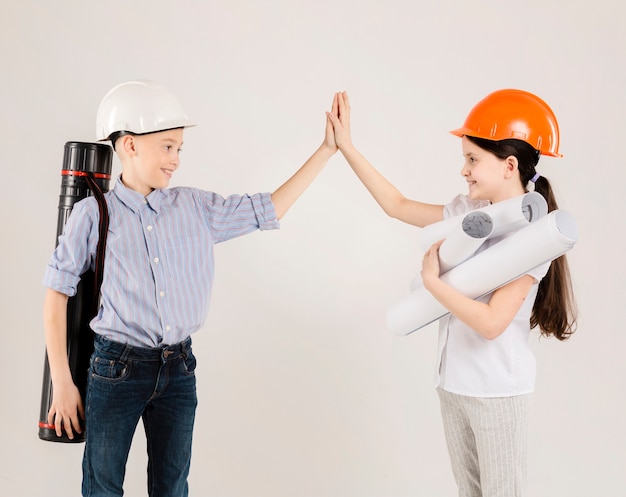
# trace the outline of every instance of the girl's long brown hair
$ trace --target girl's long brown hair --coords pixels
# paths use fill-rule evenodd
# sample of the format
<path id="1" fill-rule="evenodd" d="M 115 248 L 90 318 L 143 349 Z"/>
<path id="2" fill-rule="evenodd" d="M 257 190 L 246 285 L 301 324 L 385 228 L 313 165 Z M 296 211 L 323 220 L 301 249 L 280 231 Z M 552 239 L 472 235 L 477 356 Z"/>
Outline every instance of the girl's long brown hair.
<path id="1" fill-rule="evenodd" d="M 552 262 L 548 271 L 540 283 L 530 319 L 530 328 L 539 327 L 545 337 L 554 336 L 559 340 L 567 340 L 576 330 L 577 310 L 574 298 L 569 268 L 566 257 L 562 255 Z M 496 141 L 467 136 L 469 140 L 481 148 L 490 152 L 501 160 L 514 155 L 517 159 L 521 183 L 525 187 L 536 174 L 535 169 L 540 157 L 540 152 L 536 150 L 530 145 L 523 141 L 515 139 Z M 535 190 L 547 200 L 548 212 L 559 209 L 551 186 L 547 178 L 540 176 L 535 183 Z"/>

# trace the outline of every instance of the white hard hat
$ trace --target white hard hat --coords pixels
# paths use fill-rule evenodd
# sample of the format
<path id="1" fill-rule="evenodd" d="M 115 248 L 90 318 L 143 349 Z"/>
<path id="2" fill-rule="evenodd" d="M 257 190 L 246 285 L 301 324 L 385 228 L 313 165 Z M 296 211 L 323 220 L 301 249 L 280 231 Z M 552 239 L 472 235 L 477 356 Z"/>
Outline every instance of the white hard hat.
<path id="1" fill-rule="evenodd" d="M 189 119 L 176 97 L 161 84 L 146 80 L 135 80 L 122 83 L 111 89 L 102 100 L 98 109 L 96 120 L 96 136 L 98 141 L 109 140 L 112 134 L 118 132 L 129 132 L 135 134 L 144 134 L 177 128 L 194 126 Z"/>

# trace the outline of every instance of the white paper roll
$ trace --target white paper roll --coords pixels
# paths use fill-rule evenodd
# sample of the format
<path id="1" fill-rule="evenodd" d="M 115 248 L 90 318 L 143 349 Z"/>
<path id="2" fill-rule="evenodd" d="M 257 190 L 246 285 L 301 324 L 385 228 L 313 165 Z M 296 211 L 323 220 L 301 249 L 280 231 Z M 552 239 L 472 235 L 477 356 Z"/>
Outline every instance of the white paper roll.
<path id="1" fill-rule="evenodd" d="M 493 219 L 494 229 L 490 236 L 494 237 L 520 229 L 546 215 L 548 210 L 546 201 L 542 195 L 535 191 L 477 209 L 471 212 L 481 211 L 486 213 Z M 423 227 L 420 236 L 420 246 L 425 251 L 436 242 L 447 237 L 450 232 L 459 227 L 467 214 L 463 214 Z"/>
<path id="2" fill-rule="evenodd" d="M 449 233 L 439 249 L 439 253 L 440 273 L 443 274 L 471 257 L 492 233 L 494 228 L 492 218 L 487 213 L 476 210 L 465 215 L 461 223 Z M 420 272 L 411 280 L 410 289 L 412 291 L 423 285 Z"/>
<path id="3" fill-rule="evenodd" d="M 444 273 L 471 257 L 492 233 L 494 229 L 494 223 L 491 216 L 483 211 L 476 210 L 465 215 L 459 229 L 454 229 L 446 238 L 439 248 L 439 254 L 440 272 Z"/>
<path id="4" fill-rule="evenodd" d="M 471 257 L 486 239 L 506 234 L 520 229 L 536 221 L 547 214 L 547 203 L 543 196 L 535 191 L 528 193 L 457 216 L 424 227 L 420 236 L 420 245 L 424 251 L 428 250 L 432 244 L 440 240 L 445 239 L 440 248 L 439 253 L 440 269 L 442 274 Z M 420 272 L 410 282 L 410 290 L 413 291 L 423 285 Z M 491 233 L 485 234 L 487 220 L 479 214 L 488 215 L 492 225 Z"/>
<path id="5" fill-rule="evenodd" d="M 541 264 L 555 259 L 572 248 L 578 239 L 578 229 L 574 218 L 565 211 L 556 210 L 521 229 L 440 276 L 442 280 L 468 297 L 474 299 L 486 294 L 515 279 Z M 448 310 L 442 305 L 423 287 L 419 287 L 387 311 L 387 323 L 390 330 L 397 335 L 407 335 L 448 314 Z"/>

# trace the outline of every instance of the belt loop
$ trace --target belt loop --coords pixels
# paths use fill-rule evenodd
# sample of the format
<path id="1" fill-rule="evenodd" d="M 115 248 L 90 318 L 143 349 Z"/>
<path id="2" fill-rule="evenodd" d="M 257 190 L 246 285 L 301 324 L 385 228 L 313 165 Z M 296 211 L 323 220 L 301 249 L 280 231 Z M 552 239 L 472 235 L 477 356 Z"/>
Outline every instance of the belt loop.
<path id="1" fill-rule="evenodd" d="M 120 357 L 120 361 L 123 362 L 125 362 L 130 354 L 133 348 L 131 345 L 127 344 L 126 344 L 124 349 Z"/>
<path id="2" fill-rule="evenodd" d="M 189 337 L 183 342 L 182 347 L 182 351 L 186 359 L 188 357 L 191 349 L 191 337 Z"/>

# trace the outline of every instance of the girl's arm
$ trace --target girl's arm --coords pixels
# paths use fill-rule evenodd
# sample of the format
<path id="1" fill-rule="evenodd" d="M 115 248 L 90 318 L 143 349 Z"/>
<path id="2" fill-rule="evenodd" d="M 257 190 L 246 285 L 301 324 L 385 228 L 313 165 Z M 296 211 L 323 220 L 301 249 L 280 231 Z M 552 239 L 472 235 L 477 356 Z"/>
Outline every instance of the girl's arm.
<path id="1" fill-rule="evenodd" d="M 443 216 L 443 206 L 423 203 L 408 199 L 394 186 L 376 170 L 352 144 L 350 129 L 350 108 L 347 92 L 335 94 L 337 113 L 333 105 L 333 112 L 327 114 L 332 122 L 336 144 L 358 177 L 387 215 L 400 220 L 406 223 L 421 227 L 442 220 Z"/>
<path id="2" fill-rule="evenodd" d="M 48 415 L 48 424 L 55 425 L 56 436 L 62 436 L 63 428 L 71 440 L 74 436 L 74 431 L 81 434 L 80 419 L 84 419 L 84 410 L 79 390 L 74 384 L 69 366 L 67 352 L 66 327 L 68 296 L 48 288 L 44 301 L 44 326 L 48 359 L 53 387 L 53 399 Z"/>
<path id="3" fill-rule="evenodd" d="M 521 307 L 535 281 L 531 275 L 525 275 L 495 290 L 488 303 L 477 301 L 465 296 L 439 278 L 439 270 L 438 251 L 442 241 L 436 243 L 425 253 L 422 268 L 422 278 L 426 289 L 447 309 L 457 318 L 485 338 L 491 340 L 496 338 L 505 331 Z"/>
<path id="4" fill-rule="evenodd" d="M 329 159 L 337 150 L 332 127 L 329 117 L 327 116 L 326 121 L 325 138 L 322 144 L 316 151 L 295 174 L 276 190 L 272 193 L 271 198 L 275 208 L 278 220 L 280 220 L 291 206 L 318 175 L 326 164 Z M 337 104 L 337 99 L 335 96 L 332 106 L 333 112 L 336 112 Z"/>

